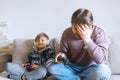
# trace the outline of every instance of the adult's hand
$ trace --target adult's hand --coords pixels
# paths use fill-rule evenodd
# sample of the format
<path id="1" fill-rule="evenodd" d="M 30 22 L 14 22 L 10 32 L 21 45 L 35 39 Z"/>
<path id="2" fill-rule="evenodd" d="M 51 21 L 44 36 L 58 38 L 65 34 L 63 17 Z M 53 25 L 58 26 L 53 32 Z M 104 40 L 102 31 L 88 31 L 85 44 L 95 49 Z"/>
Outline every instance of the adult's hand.
<path id="1" fill-rule="evenodd" d="M 66 58 L 66 55 L 64 53 L 60 52 L 56 55 L 55 60 L 55 62 L 59 63 L 63 63 L 60 61 L 58 61 L 58 57 L 62 57 Z"/>
<path id="2" fill-rule="evenodd" d="M 77 37 L 83 40 L 85 46 L 87 43 L 89 43 L 90 39 L 91 41 L 91 36 L 92 32 L 91 25 L 84 24 L 78 25 L 78 24 L 74 26 L 74 29 L 76 32 Z"/>

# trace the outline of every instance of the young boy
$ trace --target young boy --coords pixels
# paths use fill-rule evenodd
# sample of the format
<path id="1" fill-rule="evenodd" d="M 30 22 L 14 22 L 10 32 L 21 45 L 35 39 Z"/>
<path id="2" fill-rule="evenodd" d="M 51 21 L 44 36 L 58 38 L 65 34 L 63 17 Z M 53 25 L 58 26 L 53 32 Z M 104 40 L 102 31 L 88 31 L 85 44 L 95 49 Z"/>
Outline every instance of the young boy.
<path id="1" fill-rule="evenodd" d="M 48 43 L 49 38 L 47 34 L 43 33 L 41 33 L 36 36 L 33 48 L 33 50 L 31 50 L 31 51 L 28 55 L 28 61 L 24 64 L 21 66 L 17 65 L 19 64 L 11 63 L 7 63 L 7 72 L 9 73 L 8 78 L 16 80 L 36 80 L 45 78 L 47 74 L 47 70 L 46 69 L 47 65 L 48 65 L 52 62 L 50 61 L 54 61 L 54 55 L 55 55 L 52 49 Z"/>

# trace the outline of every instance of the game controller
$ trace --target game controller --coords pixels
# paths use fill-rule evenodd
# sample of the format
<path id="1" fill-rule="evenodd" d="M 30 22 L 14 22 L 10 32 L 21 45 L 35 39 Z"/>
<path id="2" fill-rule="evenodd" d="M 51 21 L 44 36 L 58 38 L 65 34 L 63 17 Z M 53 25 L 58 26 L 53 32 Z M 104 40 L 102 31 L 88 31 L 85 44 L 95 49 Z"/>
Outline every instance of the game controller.
<path id="1" fill-rule="evenodd" d="M 60 56 L 58 57 L 58 61 L 62 61 L 63 64 L 68 64 L 69 62 L 69 60 L 67 58 Z"/>
<path id="2" fill-rule="evenodd" d="M 30 64 L 23 64 L 23 66 L 28 72 L 32 70 L 32 65 Z"/>

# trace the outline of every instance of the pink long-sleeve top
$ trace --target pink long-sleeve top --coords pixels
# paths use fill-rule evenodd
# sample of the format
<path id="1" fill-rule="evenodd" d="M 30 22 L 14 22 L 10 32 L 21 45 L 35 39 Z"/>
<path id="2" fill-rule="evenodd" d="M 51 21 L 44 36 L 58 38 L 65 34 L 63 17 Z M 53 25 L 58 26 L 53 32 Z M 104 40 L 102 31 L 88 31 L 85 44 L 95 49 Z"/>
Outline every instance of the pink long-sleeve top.
<path id="1" fill-rule="evenodd" d="M 91 38 L 92 40 L 86 45 L 83 44 L 83 41 L 75 37 L 75 36 L 72 31 L 72 28 L 70 27 L 65 30 L 62 35 L 60 45 L 61 51 L 65 53 L 70 61 L 71 63 L 76 64 L 83 66 L 85 66 L 91 64 L 104 64 L 109 65 L 108 56 L 108 50 L 110 42 L 110 41 L 106 35 L 105 34 L 104 30 L 98 27 L 93 25 L 92 28 L 92 33 Z"/>

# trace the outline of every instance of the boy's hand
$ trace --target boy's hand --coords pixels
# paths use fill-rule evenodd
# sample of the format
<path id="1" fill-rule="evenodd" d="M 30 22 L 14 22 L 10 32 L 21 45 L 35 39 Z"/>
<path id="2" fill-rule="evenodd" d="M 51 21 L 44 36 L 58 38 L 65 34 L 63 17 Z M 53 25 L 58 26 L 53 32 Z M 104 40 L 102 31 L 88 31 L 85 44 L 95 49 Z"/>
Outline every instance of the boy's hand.
<path id="1" fill-rule="evenodd" d="M 21 65 L 24 67 L 28 67 L 29 65 L 29 68 L 34 69 L 35 69 L 39 66 L 35 64 L 26 63 Z"/>
<path id="2" fill-rule="evenodd" d="M 23 66 L 21 67 L 25 67 L 30 65 L 30 63 L 26 63 L 21 65 Z"/>
<path id="3" fill-rule="evenodd" d="M 38 66 L 39 68 L 39 66 L 35 64 L 31 64 L 31 67 L 32 69 L 36 69 Z"/>

